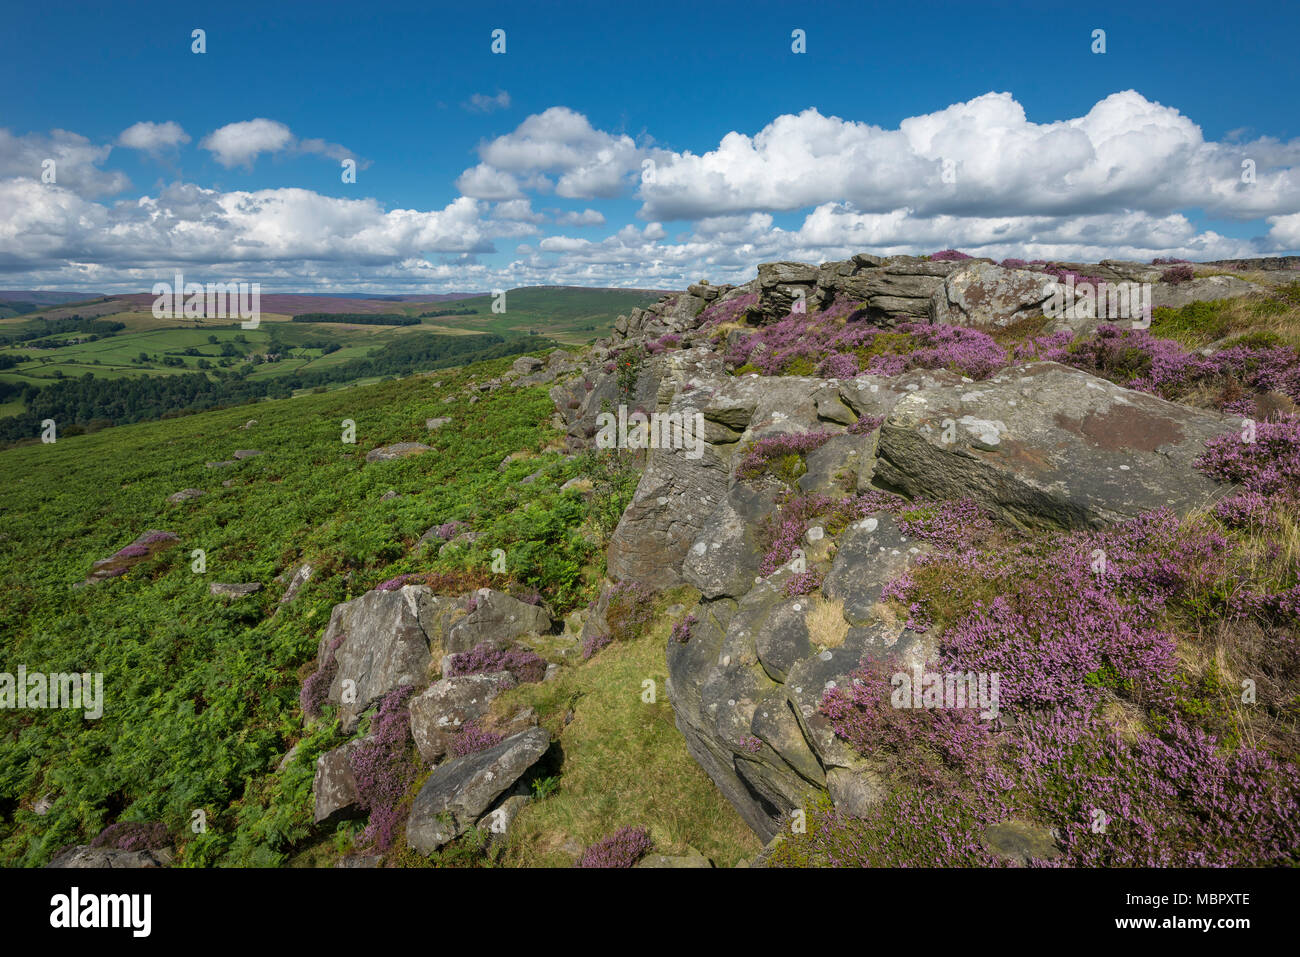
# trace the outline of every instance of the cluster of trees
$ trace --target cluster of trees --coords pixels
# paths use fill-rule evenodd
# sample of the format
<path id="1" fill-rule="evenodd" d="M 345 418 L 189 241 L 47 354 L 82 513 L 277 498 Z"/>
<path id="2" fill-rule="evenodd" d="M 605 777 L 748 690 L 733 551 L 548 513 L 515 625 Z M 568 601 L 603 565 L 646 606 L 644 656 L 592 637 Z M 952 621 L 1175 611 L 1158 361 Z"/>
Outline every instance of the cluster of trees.
<path id="1" fill-rule="evenodd" d="M 319 323 L 345 323 L 369 325 L 408 326 L 419 324 L 419 318 L 401 314 L 320 313 L 307 313 L 293 316 L 292 322 Z"/>
<path id="2" fill-rule="evenodd" d="M 126 328 L 125 324 L 121 322 L 96 319 L 84 319 L 78 315 L 63 319 L 39 322 L 39 326 L 21 331 L 0 335 L 0 346 L 5 346 L 42 339 L 45 337 L 70 332 L 83 333 L 100 337 L 110 336 Z"/>
<path id="3" fill-rule="evenodd" d="M 42 420 L 53 419 L 61 428 L 103 419 L 119 425 L 270 398 L 288 398 L 295 390 L 372 377 L 398 376 L 514 355 L 540 348 L 536 339 L 517 336 L 507 338 L 497 335 L 450 336 L 418 333 L 407 335 L 369 353 L 367 357 L 344 362 L 329 369 L 303 370 L 269 378 L 249 379 L 251 363 L 232 371 L 220 370 L 168 376 L 147 376 L 102 380 L 89 373 L 45 386 L 0 384 L 0 402 L 21 395 L 27 410 L 21 414 L 0 419 L 0 443 L 37 437 Z"/>
<path id="4" fill-rule="evenodd" d="M 460 308 L 452 308 L 438 309 L 418 314 L 420 318 L 432 318 L 448 316 L 471 315 L 478 315 L 478 310 L 473 308 L 464 307 Z"/>

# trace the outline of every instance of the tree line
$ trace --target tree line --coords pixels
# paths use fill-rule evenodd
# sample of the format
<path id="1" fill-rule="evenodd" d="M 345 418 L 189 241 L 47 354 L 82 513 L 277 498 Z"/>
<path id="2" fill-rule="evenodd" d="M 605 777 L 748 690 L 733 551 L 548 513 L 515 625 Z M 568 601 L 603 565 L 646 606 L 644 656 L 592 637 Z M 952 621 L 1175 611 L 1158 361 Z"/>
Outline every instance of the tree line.
<path id="1" fill-rule="evenodd" d="M 270 398 L 288 398 L 295 390 L 366 378 L 396 376 L 474 363 L 535 350 L 551 343 L 527 337 L 490 334 L 466 336 L 414 333 L 371 351 L 367 356 L 319 370 L 300 370 L 277 377 L 249 379 L 251 364 L 236 369 L 165 376 L 101 379 L 89 373 L 44 387 L 0 382 L 0 402 L 20 396 L 27 407 L 22 414 L 0 418 L 0 442 L 11 442 L 38 437 L 42 421 L 53 418 L 61 435 L 74 434 L 93 422 L 98 427 L 156 419 Z"/>
<path id="2" fill-rule="evenodd" d="M 402 314 L 324 313 L 306 313 L 294 315 L 291 321 L 309 323 L 346 323 L 368 325 L 378 325 L 407 326 L 419 324 L 418 318 Z"/>

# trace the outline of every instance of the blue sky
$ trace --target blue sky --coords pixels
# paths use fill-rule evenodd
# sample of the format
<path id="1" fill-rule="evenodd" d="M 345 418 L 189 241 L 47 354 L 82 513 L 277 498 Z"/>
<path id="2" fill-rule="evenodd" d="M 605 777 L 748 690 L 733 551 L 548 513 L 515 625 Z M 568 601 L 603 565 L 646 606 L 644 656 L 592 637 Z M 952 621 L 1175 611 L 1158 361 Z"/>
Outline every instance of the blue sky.
<path id="1" fill-rule="evenodd" d="M 742 280 L 766 259 L 830 260 L 858 251 L 925 253 L 951 246 L 979 254 L 1033 258 L 1214 258 L 1294 252 L 1300 247 L 1300 67 L 1293 52 L 1300 16 L 1293 4 L 811 3 L 199 4 L 139 2 L 114 8 L 88 4 L 13 5 L 0 46 L 0 248 L 0 287 L 140 289 L 178 267 L 197 278 L 253 279 L 276 291 L 447 291 L 549 282 L 663 287 L 694 279 Z M 192 29 L 206 30 L 207 53 L 191 53 Z M 357 160 L 357 182 L 342 183 L 340 162 Z M 494 28 L 506 30 L 506 54 L 490 52 Z M 806 30 L 807 53 L 792 53 L 792 30 Z M 1106 53 L 1092 53 L 1092 30 L 1106 30 Z M 43 160 L 55 160 L 56 182 L 42 182 Z M 1254 163 L 1254 182 L 1240 182 L 1242 161 Z"/>

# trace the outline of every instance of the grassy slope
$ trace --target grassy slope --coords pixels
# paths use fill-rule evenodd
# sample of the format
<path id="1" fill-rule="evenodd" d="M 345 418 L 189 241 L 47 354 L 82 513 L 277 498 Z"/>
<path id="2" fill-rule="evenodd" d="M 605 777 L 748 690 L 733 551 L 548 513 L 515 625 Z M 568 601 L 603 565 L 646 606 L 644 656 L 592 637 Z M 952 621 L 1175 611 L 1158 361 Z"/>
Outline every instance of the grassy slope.
<path id="1" fill-rule="evenodd" d="M 667 699 L 665 647 L 673 621 L 659 616 L 657 625 L 638 640 L 608 645 L 590 660 L 563 671 L 558 680 L 538 685 L 523 685 L 494 702 L 494 711 L 503 717 L 529 705 L 537 710 L 542 724 L 555 736 L 562 734 L 563 758 L 560 767 L 560 790 L 554 795 L 529 805 L 521 812 L 506 861 L 525 866 L 563 866 L 571 860 L 560 848 L 567 838 L 586 846 L 624 826 L 646 826 L 659 853 L 684 853 L 690 845 L 723 866 L 730 866 L 760 850 L 761 842 L 728 805 L 719 808 L 720 796 L 710 779 L 688 754 Z M 655 703 L 642 699 L 646 679 L 654 682 Z M 569 708 L 573 712 L 570 725 L 563 724 Z"/>
<path id="2" fill-rule="evenodd" d="M 545 583 L 548 596 L 573 604 L 588 597 L 600 573 L 599 548 L 582 528 L 586 507 L 578 495 L 558 490 L 583 464 L 544 450 L 555 435 L 546 424 L 552 408 L 544 387 L 486 395 L 471 410 L 463 395 L 466 380 L 500 373 L 509 359 L 461 370 L 119 428 L 0 452 L 0 581 L 4 670 L 104 672 L 106 711 L 97 722 L 65 711 L 0 711 L 0 862 L 40 865 L 66 844 L 85 842 L 113 820 L 161 820 L 186 843 L 181 859 L 190 863 L 278 864 L 297 849 L 324 839 L 310 824 L 310 789 L 314 757 L 340 740 L 328 723 L 305 732 L 296 696 L 333 603 L 355 597 L 393 574 L 461 566 L 483 570 L 492 547 L 505 547 L 513 571 Z M 599 782 L 615 782 L 656 832 L 732 859 L 744 845 L 743 825 L 686 754 L 661 705 L 641 711 L 611 702 L 611 669 L 630 653 L 630 673 L 663 676 L 661 636 L 574 670 L 557 687 L 586 694 L 561 792 L 538 807 L 568 807 L 581 819 L 575 795 L 594 794 Z M 182 543 L 117 580 L 74 590 L 94 560 L 108 556 L 148 529 L 172 530 Z M 408 553 L 410 545 L 431 525 L 454 519 L 472 521 L 485 537 L 460 561 Z M 426 441 L 437 451 L 390 463 L 364 464 L 366 450 L 401 439 Z M 272 579 L 307 559 L 318 572 L 295 602 L 274 612 L 282 587 Z M 260 595 L 230 603 L 208 596 L 209 582 L 260 581 L 267 586 Z M 264 454 L 219 471 L 205 468 L 205 461 L 228 459 L 236 448 L 259 448 Z M 424 418 L 448 414 L 468 426 L 425 433 Z M 205 498 L 170 506 L 165 496 L 186 487 L 205 489 Z M 197 808 L 207 815 L 209 833 L 194 840 L 187 825 Z M 642 788 L 630 752 L 654 770 L 654 788 Z M 501 472 L 496 463 L 523 448 L 539 454 Z M 56 799 L 48 816 L 36 817 L 30 804 L 45 793 Z M 358 445 L 340 443 L 341 420 L 357 423 Z M 191 571 L 190 553 L 206 550 L 206 574 Z M 298 757 L 279 773 L 275 764 L 301 738 Z M 588 728 L 610 736 L 604 748 L 586 745 Z M 591 820 L 603 826 L 611 812 L 596 802 Z M 541 467 L 546 475 L 525 486 L 519 480 Z M 538 840 L 554 832 L 554 824 L 537 824 Z M 520 860 L 542 860 L 545 852 L 524 850 Z M 379 502 L 390 487 L 403 497 Z"/>

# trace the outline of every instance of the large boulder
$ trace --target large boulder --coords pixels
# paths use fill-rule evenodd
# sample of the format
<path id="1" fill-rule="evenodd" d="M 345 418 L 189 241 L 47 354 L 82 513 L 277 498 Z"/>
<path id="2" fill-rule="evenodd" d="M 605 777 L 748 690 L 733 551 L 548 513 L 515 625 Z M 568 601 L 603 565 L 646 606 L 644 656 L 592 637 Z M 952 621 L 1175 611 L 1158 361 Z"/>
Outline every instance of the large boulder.
<path id="1" fill-rule="evenodd" d="M 169 867 L 173 856 L 170 849 L 162 849 L 129 851 L 110 848 L 97 848 L 86 844 L 65 849 L 47 864 L 46 868 L 97 869 L 127 869 Z"/>
<path id="2" fill-rule="evenodd" d="M 1152 304 L 1154 308 L 1163 307 L 1177 308 L 1199 301 L 1212 301 L 1239 297 L 1265 291 L 1265 287 L 1233 276 L 1218 275 L 1198 278 L 1179 283 L 1157 283 L 1152 290 Z"/>
<path id="3" fill-rule="evenodd" d="M 406 828 L 407 843 L 416 851 L 429 854 L 465 833 L 491 809 L 494 803 L 514 785 L 545 753 L 550 743 L 549 733 L 543 728 L 532 728 L 504 740 L 490 748 L 440 765 L 430 774 L 413 801 Z"/>
<path id="4" fill-rule="evenodd" d="M 364 815 L 350 758 L 360 742 L 348 742 L 321 755 L 317 760 L 312 788 L 314 804 L 314 823 L 319 824 L 331 824 L 352 817 L 358 817 Z"/>
<path id="5" fill-rule="evenodd" d="M 775 490 L 739 483 L 734 486 L 711 516 L 686 554 L 682 564 L 682 579 L 699 589 L 706 598 L 743 595 L 751 588 L 760 568 L 762 553 L 758 540 L 759 523 L 776 509 Z"/>
<path id="6" fill-rule="evenodd" d="M 1099 527 L 1166 505 L 1182 515 L 1211 501 L 1217 484 L 1196 470 L 1193 461 L 1204 452 L 1206 440 L 1233 427 L 1227 418 L 1127 389 L 1078 370 L 1047 361 L 1010 367 L 987 381 L 922 389 L 903 398 L 892 410 L 882 428 L 875 473 L 880 480 L 910 496 L 943 499 L 972 498 L 1011 524 L 1023 527 Z"/>
<path id="7" fill-rule="evenodd" d="M 910 256 L 897 256 L 879 260 L 874 257 L 859 255 L 845 263 L 827 264 L 822 269 L 822 282 L 826 300 L 841 299 L 863 304 L 866 309 L 866 319 L 876 324 L 889 326 L 902 322 L 929 321 L 931 299 L 949 274 L 961 267 L 962 263 L 950 261 L 932 261 Z"/>
<path id="8" fill-rule="evenodd" d="M 1057 284 L 1053 279 L 1037 272 L 1021 269 L 1007 269 L 982 261 L 974 261 L 950 273 L 933 295 L 930 304 L 930 317 L 935 323 L 984 329 L 1005 327 L 1023 319 L 1043 316 L 1043 304 L 1050 299 Z"/>
<path id="9" fill-rule="evenodd" d="M 445 643 L 445 653 L 464 653 L 485 641 L 508 641 L 525 634 L 546 634 L 552 626 L 551 616 L 543 606 L 525 603 L 506 593 L 482 587 L 473 594 L 474 609 L 449 627 Z"/>
<path id="10" fill-rule="evenodd" d="M 639 581 L 659 589 L 689 581 L 711 597 L 732 593 L 753 579 L 756 557 L 752 524 L 768 513 L 771 488 L 761 494 L 733 491 L 735 463 L 751 442 L 778 433 L 822 431 L 837 433 L 826 445 L 806 456 L 808 472 L 800 481 L 801 491 L 866 490 L 874 470 L 876 435 L 845 435 L 846 424 L 860 417 L 882 418 L 903 397 L 936 385 L 961 383 L 961 377 L 946 371 L 918 370 L 894 377 L 864 375 L 842 381 L 805 377 L 764 377 L 755 375 L 696 379 L 692 390 L 673 395 L 667 411 L 687 415 L 702 414 L 704 443 L 697 458 L 681 450 L 652 450 L 632 501 L 611 538 L 606 564 L 612 579 Z"/>
<path id="11" fill-rule="evenodd" d="M 354 728 L 359 716 L 389 692 L 402 685 L 421 684 L 427 677 L 430 664 L 442 656 L 441 636 L 428 634 L 421 620 L 428 621 L 439 605 L 428 586 L 414 585 L 388 591 L 370 591 L 354 600 L 336 605 L 318 648 L 318 666 L 325 667 L 331 646 L 341 638 L 334 653 L 337 670 L 326 699 L 339 707 L 344 729 Z"/>
<path id="12" fill-rule="evenodd" d="M 151 529 L 139 536 L 132 542 L 109 557 L 93 562 L 89 576 L 81 585 L 93 584 L 121 576 L 135 566 L 151 559 L 160 552 L 175 546 L 181 539 L 173 533 Z"/>
<path id="13" fill-rule="evenodd" d="M 785 596 L 782 587 L 790 574 L 789 568 L 761 581 L 739 600 L 726 597 L 700 604 L 688 641 L 668 643 L 668 694 L 688 750 L 749 825 L 767 841 L 776 834 L 795 808 L 803 808 L 816 792 L 827 787 L 829 769 L 860 768 L 865 762 L 836 738 L 818 708 L 826 689 L 846 679 L 864 657 L 909 664 L 924 660 L 934 651 L 931 640 L 878 617 L 853 628 L 843 612 L 844 603 L 815 595 Z M 916 554 L 908 548 L 901 557 L 864 547 L 845 550 L 852 559 L 843 575 L 878 582 L 907 567 Z"/>
<path id="14" fill-rule="evenodd" d="M 816 285 L 819 274 L 818 267 L 802 263 L 783 261 L 758 265 L 759 297 L 759 307 L 764 317 L 769 320 L 779 319 L 791 313 L 792 308 L 802 300 L 804 311 L 811 312 L 825 304 L 825 297 L 817 293 Z"/>
<path id="15" fill-rule="evenodd" d="M 759 302 L 757 311 L 762 321 L 775 321 L 789 314 L 796 301 L 802 300 L 808 312 L 823 308 L 838 299 L 860 304 L 868 321 L 890 326 L 901 321 L 927 321 L 930 313 L 930 300 L 948 275 L 963 264 L 949 261 L 931 261 L 916 257 L 898 256 L 885 259 L 861 253 L 848 261 L 823 263 L 820 267 L 791 262 L 761 264 L 758 269 Z"/>
<path id="16" fill-rule="evenodd" d="M 430 450 L 429 446 L 415 442 L 403 442 L 386 446 L 378 447 L 366 453 L 365 460 L 369 463 L 394 460 L 407 457 Z"/>
<path id="17" fill-rule="evenodd" d="M 439 761 L 449 752 L 453 741 L 465 723 L 479 719 L 487 714 L 493 700 L 502 692 L 515 686 L 516 682 L 508 671 L 443 678 L 412 699 L 409 706 L 411 733 L 422 760 L 429 765 Z"/>

